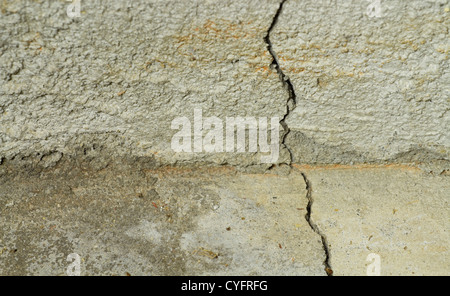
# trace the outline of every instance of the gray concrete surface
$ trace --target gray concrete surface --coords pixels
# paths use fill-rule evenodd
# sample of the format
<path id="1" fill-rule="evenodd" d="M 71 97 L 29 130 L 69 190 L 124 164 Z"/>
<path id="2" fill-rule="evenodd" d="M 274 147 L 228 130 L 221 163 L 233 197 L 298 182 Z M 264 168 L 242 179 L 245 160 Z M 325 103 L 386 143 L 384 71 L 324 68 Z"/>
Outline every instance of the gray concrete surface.
<path id="1" fill-rule="evenodd" d="M 271 34 L 271 39 L 280 67 L 293 84 L 296 96 L 296 106 L 285 120 L 291 131 L 285 142 L 292 149 L 295 163 L 342 163 L 421 162 L 441 159 L 450 160 L 450 111 L 449 20 L 449 1 L 380 1 L 379 18 L 366 13 L 372 1 L 286 1 L 277 23 Z"/>
<path id="2" fill-rule="evenodd" d="M 450 158 L 449 21 L 450 1 L 265 0 L 225 1 L 142 1 L 81 1 L 80 17 L 67 16 L 68 1 L 5 0 L 0 3 L 0 275 L 65 275 L 70 264 L 66 257 L 75 253 L 80 256 L 81 275 L 368 275 L 448 275 L 448 213 Z M 194 110 L 202 110 L 203 118 L 214 117 L 224 122 L 227 117 L 279 118 L 279 157 L 272 163 L 262 163 L 261 141 L 256 152 L 249 152 L 250 138 L 245 144 L 246 152 L 175 152 L 172 146 L 174 119 L 184 117 L 195 126 Z M 205 125 L 200 136 L 210 135 Z"/>
<path id="3" fill-rule="evenodd" d="M 80 162 L 64 158 L 53 167 L 44 169 L 38 167 L 18 170 L 14 163 L 2 164 L 4 173 L 0 180 L 0 226 L 0 275 L 65 275 L 71 262 L 66 257 L 74 253 L 80 255 L 80 275 L 327 275 L 366 275 L 371 262 L 367 257 L 373 253 L 380 258 L 380 275 L 448 275 L 449 184 L 447 175 L 433 175 L 416 168 L 403 166 L 385 167 L 329 167 L 283 166 L 263 174 L 242 173 L 233 168 L 157 168 L 139 165 L 145 162 L 141 159 L 122 160 L 100 170 L 89 165 L 89 160 Z"/>
<path id="4" fill-rule="evenodd" d="M 69 18 L 66 13 L 68 3 L 64 1 L 2 1 L 0 73 L 0 157 L 11 158 L 19 154 L 27 155 L 52 151 L 73 154 L 73 146 L 96 142 L 104 143 L 117 154 L 155 155 L 162 164 L 188 163 L 225 164 L 244 166 L 260 164 L 258 153 L 176 153 L 169 147 L 175 131 L 170 129 L 172 120 L 180 115 L 193 120 L 194 108 L 201 108 L 205 116 L 216 116 L 223 119 L 227 116 L 284 117 L 289 95 L 271 64 L 273 58 L 266 47 L 270 41 L 282 71 L 292 82 L 296 98 L 296 107 L 291 109 L 285 121 L 291 131 L 286 139 L 296 163 L 416 162 L 440 159 L 449 160 L 450 133 L 447 127 L 450 123 L 449 107 L 448 20 L 448 1 L 409 1 L 381 2 L 381 17 L 370 17 L 366 12 L 369 1 L 285 1 L 267 41 L 265 38 L 279 8 L 279 1 L 82 1 L 80 18 Z M 290 162 L 289 156 L 281 143 L 282 154 L 277 163 Z"/>
<path id="5" fill-rule="evenodd" d="M 177 130 L 171 130 L 171 123 L 176 117 L 185 116 L 193 122 L 194 108 L 202 109 L 204 117 L 216 116 L 224 120 L 226 116 L 280 117 L 284 115 L 287 92 L 280 83 L 276 71 L 269 68 L 272 58 L 266 48 L 265 36 L 279 5 L 276 1 L 81 1 L 81 17 L 69 18 L 65 13 L 70 2 L 62 1 L 3 1 L 0 28 L 0 157 L 11 159 L 18 154 L 27 156 L 52 151 L 73 155 L 75 146 L 101 144 L 117 155 L 156 156 L 162 164 L 189 163 L 227 164 L 244 166 L 260 163 L 260 155 L 233 153 L 175 153 L 171 148 L 171 140 Z M 286 155 L 279 162 L 287 162 Z"/>
<path id="6" fill-rule="evenodd" d="M 304 217 L 308 201 L 304 181 L 301 173 L 253 175 L 239 173 L 231 168 L 199 169 L 139 169 L 131 162 L 130 166 L 118 164 L 99 171 L 85 168 L 62 160 L 55 167 L 38 172 L 34 175 L 10 172 L 7 177 L 0 178 L 0 222 L 2 229 L 0 236 L 0 275 L 65 275 L 70 262 L 65 261 L 68 255 L 74 253 L 81 257 L 81 275 L 196 275 L 325 275 L 323 263 L 325 259 L 320 238 L 309 226 Z"/>
<path id="7" fill-rule="evenodd" d="M 447 176 L 425 173 L 417 168 L 405 167 L 317 168 L 303 169 L 312 185 L 311 195 L 314 200 L 312 218 L 326 238 L 330 255 L 330 263 L 335 275 L 366 275 L 368 267 L 373 262 L 367 258 L 371 253 L 380 257 L 380 274 L 385 276 L 396 275 L 448 275 L 449 259 L 449 201 L 450 183 Z"/>

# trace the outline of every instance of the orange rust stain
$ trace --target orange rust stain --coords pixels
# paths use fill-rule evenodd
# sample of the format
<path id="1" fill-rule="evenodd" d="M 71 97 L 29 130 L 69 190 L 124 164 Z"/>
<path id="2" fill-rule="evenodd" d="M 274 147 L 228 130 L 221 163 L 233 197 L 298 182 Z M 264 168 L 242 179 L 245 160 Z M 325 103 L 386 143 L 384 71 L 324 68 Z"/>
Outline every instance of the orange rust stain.
<path id="1" fill-rule="evenodd" d="M 227 58 L 220 58 L 215 56 L 213 52 L 210 52 L 209 47 L 204 45 L 214 43 L 218 45 L 222 44 L 230 49 L 230 54 L 234 54 L 235 56 L 242 57 L 241 48 L 247 46 L 249 39 L 255 40 L 259 40 L 262 29 L 251 22 L 233 23 L 232 21 L 224 19 L 216 19 L 212 20 L 208 20 L 204 23 L 187 31 L 189 33 L 182 35 L 174 36 L 176 46 L 176 50 L 178 54 L 199 63 L 224 62 L 228 62 Z M 266 63 L 249 63 L 250 67 L 256 72 L 265 76 L 272 72 L 266 67 L 262 67 Z M 257 49 L 251 53 L 251 57 L 247 52 L 245 55 L 252 59 L 256 57 L 262 57 L 262 61 L 271 62 L 267 59 L 268 51 Z M 235 44 L 230 47 L 230 42 Z"/>
<path id="2" fill-rule="evenodd" d="M 268 72 L 269 71 L 269 67 L 268 66 L 265 66 L 261 67 L 256 67 L 255 70 L 256 71 Z"/>
<path id="3" fill-rule="evenodd" d="M 177 53 L 186 58 L 199 64 L 204 63 L 224 62 L 225 63 L 230 62 L 229 57 L 218 57 L 203 44 L 210 44 L 213 42 L 218 45 L 223 44 L 229 48 L 229 53 L 237 57 L 246 58 L 249 60 L 260 59 L 260 61 L 248 63 L 249 71 L 255 73 L 262 78 L 266 79 L 271 75 L 276 75 L 275 71 L 271 71 L 269 66 L 271 58 L 268 51 L 261 48 L 255 48 L 255 51 L 241 51 L 242 47 L 248 46 L 248 39 L 259 40 L 262 33 L 262 28 L 252 21 L 237 23 L 224 19 L 216 19 L 208 21 L 193 28 L 183 35 L 174 36 Z M 230 42 L 234 44 L 230 48 Z"/>
<path id="4" fill-rule="evenodd" d="M 305 71 L 305 68 L 303 67 L 299 67 L 301 68 L 289 68 L 288 73 L 300 73 Z"/>
<path id="5" fill-rule="evenodd" d="M 216 176 L 235 176 L 236 174 L 245 175 L 256 177 L 276 178 L 283 177 L 277 174 L 269 172 L 263 173 L 239 173 L 235 167 L 228 166 L 216 167 L 196 167 L 192 168 L 186 167 L 179 167 L 167 166 L 154 169 L 145 170 L 146 172 L 156 174 L 160 177 L 174 177 L 197 178 L 206 178 Z M 396 164 L 369 164 L 347 165 L 336 164 L 322 165 L 307 165 L 291 164 L 295 171 L 299 172 L 303 171 L 326 170 L 360 170 L 381 169 L 404 170 L 412 172 L 422 172 L 419 168 L 412 165 Z"/>
<path id="6" fill-rule="evenodd" d="M 310 165 L 306 165 L 292 164 L 293 167 L 299 170 L 347 170 L 354 169 L 358 170 L 373 169 L 399 169 L 413 171 L 421 171 L 419 168 L 413 165 L 401 164 L 368 164 L 346 165 L 340 164 Z"/>
<path id="7" fill-rule="evenodd" d="M 193 168 L 185 167 L 180 167 L 167 166 L 154 169 L 149 169 L 145 170 L 146 172 L 153 173 L 165 176 L 179 176 L 192 177 L 205 174 L 206 175 L 221 175 L 225 174 L 230 175 L 237 173 L 236 168 L 228 166 L 220 167 L 197 167 Z"/>

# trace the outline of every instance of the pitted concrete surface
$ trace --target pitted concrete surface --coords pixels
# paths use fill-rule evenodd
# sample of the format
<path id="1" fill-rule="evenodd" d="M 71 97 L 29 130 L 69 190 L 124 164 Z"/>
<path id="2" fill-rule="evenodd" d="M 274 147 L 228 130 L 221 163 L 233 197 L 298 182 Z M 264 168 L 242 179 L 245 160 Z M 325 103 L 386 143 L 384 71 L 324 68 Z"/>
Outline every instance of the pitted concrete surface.
<path id="1" fill-rule="evenodd" d="M 449 275 L 448 234 L 450 155 L 449 25 L 450 5 L 449 0 L 423 1 L 346 1 L 254 0 L 236 1 L 188 0 L 81 1 L 80 18 L 67 16 L 68 1 L 5 0 L 0 3 L 0 275 L 66 275 L 74 253 L 80 257 L 81 275 Z M 271 163 L 261 163 L 261 141 L 256 152 L 249 152 L 251 126 L 247 126 L 246 152 L 175 152 L 171 143 L 177 131 L 172 124 L 174 119 L 184 117 L 196 128 L 195 110 L 201 110 L 204 119 L 235 117 L 279 120 L 279 156 Z M 202 129 L 197 129 L 201 138 L 210 134 L 205 120 Z"/>
<path id="2" fill-rule="evenodd" d="M 69 18 L 66 14 L 68 1 L 19 1 L 2 1 L 0 73 L 0 157 L 11 158 L 18 154 L 27 156 L 37 152 L 46 153 L 52 150 L 73 156 L 75 147 L 100 142 L 117 155 L 156 156 L 162 164 L 189 163 L 229 164 L 242 166 L 260 164 L 260 155 L 233 153 L 175 153 L 171 148 L 171 140 L 177 130 L 171 130 L 171 122 L 178 117 L 186 117 L 193 123 L 194 109 L 202 109 L 204 117 L 215 116 L 223 120 L 227 117 L 284 117 L 287 92 L 280 82 L 277 73 L 270 66 L 272 58 L 267 50 L 264 38 L 279 5 L 278 1 L 140 1 L 81 1 L 81 18 Z M 284 153 L 277 161 L 286 163 L 288 154 Z"/>
<path id="3" fill-rule="evenodd" d="M 282 72 L 291 79 L 296 96 L 296 107 L 285 120 L 291 131 L 285 142 L 292 149 L 295 163 L 320 163 L 409 162 L 436 159 L 450 159 L 450 107 L 449 22 L 448 1 L 381 1 L 378 17 L 366 13 L 371 1 L 286 1 L 277 23 L 271 34 L 272 45 Z"/>

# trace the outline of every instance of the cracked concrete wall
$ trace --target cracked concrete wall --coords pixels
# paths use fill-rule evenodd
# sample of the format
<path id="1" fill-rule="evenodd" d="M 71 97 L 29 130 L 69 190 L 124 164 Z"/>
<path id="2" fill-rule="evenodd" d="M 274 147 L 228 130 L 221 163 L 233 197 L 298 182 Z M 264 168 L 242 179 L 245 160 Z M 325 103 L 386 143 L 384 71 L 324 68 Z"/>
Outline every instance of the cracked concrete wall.
<path id="1" fill-rule="evenodd" d="M 159 164 L 222 164 L 242 166 L 260 164 L 260 153 L 175 153 L 169 146 L 175 131 L 170 129 L 170 122 L 178 116 L 185 116 L 192 120 L 194 108 L 201 108 L 206 116 L 286 117 L 280 130 L 290 155 L 281 142 L 280 163 L 328 163 L 449 161 L 450 141 L 448 38 L 448 1 L 396 1 L 382 4 L 382 16 L 370 18 L 366 13 L 368 1 L 285 1 L 280 11 L 280 1 L 81 1 L 81 18 L 68 18 L 66 1 L 2 1 L 0 24 L 0 159 L 50 154 L 54 158 L 77 154 L 77 149 L 95 149 L 111 155 L 131 155 L 155 157 Z M 272 64 L 273 56 L 295 93 L 295 102 L 289 101 L 289 93 Z M 283 130 L 289 132 L 285 139 Z"/>
<path id="2" fill-rule="evenodd" d="M 188 163 L 209 163 L 239 165 L 260 164 L 259 155 L 230 153 L 217 154 L 197 153 L 175 153 L 171 148 L 171 140 L 176 131 L 171 129 L 171 121 L 179 116 L 186 116 L 193 122 L 194 108 L 203 109 L 203 117 L 216 116 L 224 120 L 226 116 L 280 117 L 284 114 L 286 93 L 275 70 L 269 68 L 272 58 L 266 48 L 265 36 L 279 5 L 278 1 L 262 1 L 81 1 L 81 18 L 70 18 L 66 15 L 67 1 L 4 1 L 1 8 L 0 103 L 0 157 L 10 159 L 17 155 L 33 155 L 37 153 L 59 152 L 73 156 L 79 146 L 91 148 L 95 145 L 113 155 L 155 156 L 161 164 Z"/>
<path id="3" fill-rule="evenodd" d="M 293 154 L 294 162 L 303 163 L 414 162 L 450 159 L 450 106 L 449 27 L 448 1 L 380 1 L 378 18 L 366 13 L 370 3 L 363 1 L 308 1 L 286 1 L 271 36 L 272 45 L 282 72 L 290 79 L 296 94 L 296 106 L 285 120 L 290 129 L 286 142 Z"/>
<path id="4" fill-rule="evenodd" d="M 447 269 L 447 246 L 449 147 L 449 0 L 382 2 L 380 18 L 367 15 L 368 1 L 274 1 L 111 1 L 81 1 L 81 18 L 71 18 L 66 15 L 67 1 L 11 1 L 0 3 L 0 218 L 2 225 L 0 273 L 60 274 L 65 252 L 87 253 L 91 273 L 109 273 L 200 274 L 336 274 L 365 273 L 364 258 L 368 250 L 380 253 L 388 274 L 445 274 Z M 175 153 L 170 146 L 175 131 L 170 128 L 172 120 L 182 115 L 193 121 L 194 109 L 202 109 L 204 116 L 280 118 L 280 155 L 277 166 L 263 165 L 264 174 L 220 173 L 192 167 L 208 164 L 261 169 L 260 153 Z M 403 174 L 378 163 L 426 163 L 427 171 Z M 176 175 L 183 170 L 172 165 L 189 165 L 186 175 Z M 377 163 L 372 167 L 344 166 L 358 163 Z M 295 164 L 341 164 L 334 166 L 301 166 Z M 119 263 L 112 262 L 119 256 L 125 256 Z M 359 224 L 359 233 L 351 228 Z M 421 264 L 429 257 L 431 263 Z M 111 229 L 97 230 L 106 225 Z"/>

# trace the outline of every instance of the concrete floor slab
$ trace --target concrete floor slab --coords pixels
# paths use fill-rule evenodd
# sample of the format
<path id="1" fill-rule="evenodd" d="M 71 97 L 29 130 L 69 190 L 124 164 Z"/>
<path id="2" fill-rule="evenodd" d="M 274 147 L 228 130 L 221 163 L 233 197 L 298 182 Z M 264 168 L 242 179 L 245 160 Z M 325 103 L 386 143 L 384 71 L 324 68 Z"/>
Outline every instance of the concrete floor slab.
<path id="1" fill-rule="evenodd" d="M 177 169 L 139 170 L 136 166 L 118 170 L 111 167 L 99 171 L 83 170 L 73 164 L 64 168 L 63 160 L 58 165 L 34 175 L 9 173 L 0 179 L 0 222 L 2 230 L 0 234 L 0 275 L 64 275 L 69 264 L 66 260 L 69 254 L 76 253 L 81 257 L 81 275 L 325 275 L 323 262 L 325 258 L 320 238 L 310 227 L 305 219 L 307 202 L 305 184 L 301 174 L 241 174 L 232 169 Z"/>
<path id="2" fill-rule="evenodd" d="M 311 169 L 302 168 L 311 184 L 311 194 L 314 201 L 312 209 L 312 219 L 320 231 L 326 238 L 330 257 L 329 262 L 335 275 L 366 275 L 368 269 L 373 270 L 375 259 L 367 256 L 379 256 L 381 275 L 449 275 L 448 269 L 450 265 L 448 243 L 449 245 L 450 213 L 449 201 L 450 195 L 449 176 L 428 174 L 418 169 L 397 166 L 392 168 L 381 167 L 341 168 L 333 168 L 328 167 Z"/>

